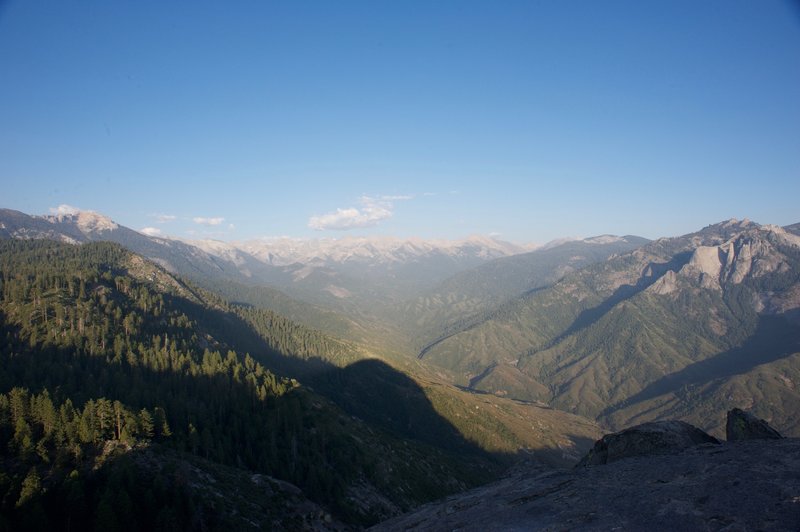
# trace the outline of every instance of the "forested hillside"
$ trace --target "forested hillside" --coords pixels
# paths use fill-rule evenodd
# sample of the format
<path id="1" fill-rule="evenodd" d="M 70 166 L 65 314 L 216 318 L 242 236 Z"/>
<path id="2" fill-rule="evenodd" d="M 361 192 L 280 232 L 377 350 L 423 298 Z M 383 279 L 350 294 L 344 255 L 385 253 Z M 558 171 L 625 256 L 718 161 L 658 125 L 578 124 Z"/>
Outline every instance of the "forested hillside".
<path id="1" fill-rule="evenodd" d="M 118 518 L 140 509 L 186 528 L 192 523 L 214 526 L 202 500 L 195 504 L 143 490 L 132 480 L 113 501 L 103 496 L 110 486 L 95 484 L 102 479 L 91 472 L 107 458 L 109 441 L 130 448 L 153 443 L 219 463 L 263 473 L 295 483 L 309 497 L 330 508 L 337 516 L 352 522 L 366 522 L 476 482 L 490 474 L 494 467 L 476 447 L 469 459 L 478 467 L 468 468 L 463 458 L 458 460 L 429 445 L 405 441 L 348 416 L 328 400 L 265 368 L 262 363 L 289 357 L 309 358 L 323 352 L 333 359 L 350 349 L 268 312 L 231 308 L 114 244 L 100 243 L 72 246 L 49 241 L 0 241 L 0 309 L 2 344 L 0 378 L 0 447 L 5 465 L 0 482 L 4 523 L 14 529 L 32 519 L 69 528 L 62 520 L 103 530 L 107 504 Z M 236 350 L 240 341 L 252 354 Z"/>
<path id="2" fill-rule="evenodd" d="M 412 345 L 419 352 L 447 337 L 469 328 L 482 320 L 502 303 L 521 296 L 528 292 L 552 285 L 566 275 L 588 265 L 603 261 L 614 254 L 625 253 L 647 243 L 647 239 L 634 236 L 616 237 L 605 235 L 599 237 L 554 244 L 533 251 L 495 259 L 452 276 L 422 295 L 405 302 L 395 317 L 416 340 Z"/>

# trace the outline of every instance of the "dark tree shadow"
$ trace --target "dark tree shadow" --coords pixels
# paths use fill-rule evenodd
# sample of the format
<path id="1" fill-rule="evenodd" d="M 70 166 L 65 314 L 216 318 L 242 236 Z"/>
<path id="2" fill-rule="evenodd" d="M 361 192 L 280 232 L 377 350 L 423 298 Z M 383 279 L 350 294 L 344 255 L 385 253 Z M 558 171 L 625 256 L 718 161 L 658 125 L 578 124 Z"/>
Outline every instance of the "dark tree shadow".
<path id="1" fill-rule="evenodd" d="M 460 432 L 447 420 L 437 413 L 424 391 L 414 380 L 378 359 L 366 359 L 354 363 L 344 368 L 332 370 L 314 379 L 315 387 L 333 400 L 348 413 L 403 438 L 412 439 L 452 452 L 486 458 L 492 456 L 475 444 L 464 439 Z"/>

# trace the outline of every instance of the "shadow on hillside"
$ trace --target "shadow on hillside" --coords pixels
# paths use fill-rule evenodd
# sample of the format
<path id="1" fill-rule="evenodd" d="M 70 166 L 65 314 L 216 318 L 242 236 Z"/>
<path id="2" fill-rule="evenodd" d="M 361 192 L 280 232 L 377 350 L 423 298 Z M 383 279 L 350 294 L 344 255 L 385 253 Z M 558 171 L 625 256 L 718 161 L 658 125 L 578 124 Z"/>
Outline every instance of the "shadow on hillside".
<path id="1" fill-rule="evenodd" d="M 330 509 L 338 518 L 353 524 L 370 524 L 393 514 L 391 508 L 408 509 L 496 478 L 506 463 L 464 439 L 450 423 L 436 413 L 422 390 L 410 379 L 379 360 L 361 361 L 343 369 L 335 368 L 317 378 L 318 390 L 339 406 L 345 415 L 321 402 L 319 396 L 301 389 L 260 400 L 255 390 L 225 374 L 193 375 L 106 362 L 105 357 L 80 355 L 63 350 L 53 349 L 37 354 L 35 366 L 28 356 L 3 361 L 4 381 L 33 390 L 49 389 L 59 403 L 69 397 L 79 409 L 88 399 L 118 401 L 137 412 L 143 408 L 164 407 L 173 434 L 162 442 L 174 449 L 237 468 L 267 474 L 299 486 L 307 497 Z M 347 497 L 350 490 L 366 482 L 368 497 L 384 502 L 367 501 L 357 506 Z M 354 416 L 367 423 L 367 428 L 350 418 Z"/>
<path id="2" fill-rule="evenodd" d="M 457 454 L 490 457 L 475 444 L 466 440 L 450 422 L 437 413 L 424 391 L 414 380 L 378 359 L 366 359 L 354 363 L 344 368 L 329 371 L 313 379 L 316 389 L 333 400 L 341 408 L 348 413 L 405 439 L 413 439 Z"/>
<path id="3" fill-rule="evenodd" d="M 467 440 L 450 421 L 437 412 L 423 390 L 412 378 L 383 361 L 375 358 L 357 360 L 344 367 L 339 367 L 320 357 L 296 358 L 271 348 L 251 325 L 239 316 L 216 309 L 210 309 L 184 300 L 185 310 L 204 313 L 213 325 L 214 335 L 234 334 L 237 342 L 236 350 L 246 347 L 248 352 L 267 367 L 279 374 L 297 379 L 328 398 L 348 414 L 386 431 L 401 439 L 411 439 L 456 455 L 466 463 L 467 459 L 481 462 L 480 467 L 486 467 L 485 460 L 495 465 L 511 463 L 515 457 L 506 453 L 489 453 L 474 442 Z M 565 466 L 565 459 L 545 460 L 550 465 Z M 571 438 L 580 449 L 583 443 L 579 437 Z"/>
<path id="4" fill-rule="evenodd" d="M 296 358 L 269 347 L 259 333 L 245 320 L 234 314 L 201 306 L 184 300 L 185 310 L 204 313 L 213 325 L 215 335 L 224 336 L 234 334 L 237 342 L 235 348 L 241 352 L 243 346 L 255 358 L 277 374 L 298 379 L 332 401 L 346 413 L 390 433 L 399 438 L 414 440 L 455 455 L 464 463 L 474 462 L 476 469 L 496 469 L 512 463 L 516 456 L 505 453 L 489 453 L 474 442 L 467 440 L 450 421 L 437 412 L 421 387 L 410 377 L 380 359 L 361 359 L 343 367 L 339 367 L 320 357 Z M 544 450 L 540 450 L 543 462 L 559 467 L 566 466 L 569 460 L 555 456 L 561 451 L 555 450 L 549 454 Z M 579 436 L 568 436 L 579 449 L 588 449 L 594 441 L 585 441 Z"/>
<path id="5" fill-rule="evenodd" d="M 192 373 L 169 371 L 168 353 L 155 348 L 150 356 L 164 356 L 158 368 L 144 365 L 143 359 L 132 365 L 129 358 L 114 361 L 110 355 L 89 355 L 72 347 L 38 346 L 32 349 L 19 327 L 0 321 L 0 336 L 18 339 L 0 349 L 0 383 L 3 393 L 15 385 L 36 392 L 47 388 L 58 402 L 69 398 L 79 408 L 89 399 L 117 400 L 136 411 L 164 407 L 173 434 L 165 443 L 173 448 L 242 469 L 265 473 L 296 484 L 312 499 L 330 508 L 341 518 L 352 523 L 367 524 L 387 514 L 355 509 L 344 497 L 350 487 L 366 481 L 396 508 L 405 509 L 487 481 L 497 475 L 508 457 L 491 455 L 464 438 L 452 424 L 436 412 L 418 383 L 380 360 L 368 359 L 340 368 L 318 358 L 297 360 L 271 348 L 247 322 L 235 314 L 208 308 L 173 295 L 165 303 L 186 313 L 197 325 L 197 332 L 208 331 L 220 345 L 208 345 L 225 359 L 225 349 L 237 350 L 241 361 L 245 352 L 279 375 L 302 377 L 304 383 L 314 386 L 310 393 L 301 389 L 263 399 L 247 380 L 229 373 Z M 143 340 L 158 330 L 158 321 L 141 326 Z M 315 392 L 335 403 L 346 416 L 320 402 Z M 365 429 L 350 418 L 357 417 L 370 425 Z M 410 479 L 398 464 L 399 456 L 411 475 Z M 33 355 L 16 357 L 13 352 Z"/>
<path id="6" fill-rule="evenodd" d="M 652 285 L 668 271 L 671 270 L 676 272 L 690 261 L 692 254 L 691 250 L 675 255 L 669 262 L 661 263 L 652 262 L 648 265 L 651 275 L 646 276 L 642 275 L 635 285 L 623 285 L 617 288 L 611 296 L 595 307 L 582 311 L 574 321 L 564 332 L 551 342 L 551 347 L 569 336 L 590 326 L 599 320 L 620 303 L 637 295 Z"/>
<path id="7" fill-rule="evenodd" d="M 754 333 L 740 346 L 687 366 L 681 370 L 665 376 L 652 383 L 636 394 L 624 401 L 608 408 L 602 413 L 601 417 L 626 407 L 653 399 L 657 397 L 686 387 L 706 384 L 712 381 L 746 373 L 759 365 L 774 362 L 800 350 L 800 330 L 788 320 L 779 316 L 761 316 Z"/>

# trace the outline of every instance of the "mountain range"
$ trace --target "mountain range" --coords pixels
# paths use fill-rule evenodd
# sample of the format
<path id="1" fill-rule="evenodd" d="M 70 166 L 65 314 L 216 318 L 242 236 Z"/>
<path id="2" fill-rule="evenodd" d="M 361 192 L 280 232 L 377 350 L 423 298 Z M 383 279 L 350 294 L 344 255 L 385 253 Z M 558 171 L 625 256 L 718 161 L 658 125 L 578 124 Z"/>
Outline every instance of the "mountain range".
<path id="1" fill-rule="evenodd" d="M 30 215 L 8 209 L 0 209 L 0 235 L 9 238 L 45 238 L 71 243 L 98 241 L 116 242 L 157 263 L 171 272 L 180 274 L 230 299 L 271 308 L 293 319 L 357 341 L 380 342 L 398 349 L 417 348 L 418 341 L 407 342 L 409 326 L 418 329 L 408 315 L 418 315 L 416 307 L 423 306 L 434 337 L 457 316 L 489 307 L 511 295 L 549 282 L 575 267 L 602 259 L 619 250 L 633 248 L 645 240 L 637 237 L 618 238 L 608 235 L 584 240 L 566 239 L 548 244 L 528 254 L 532 246 L 521 246 L 491 238 L 476 236 L 457 241 L 385 238 L 381 237 L 307 240 L 283 238 L 228 243 L 214 240 L 179 240 L 146 235 L 120 225 L 104 215 L 91 211 L 53 215 Z M 490 284 L 478 293 L 469 292 L 477 288 L 468 271 L 482 264 L 489 269 Z M 468 289 L 450 312 L 449 292 L 461 290 L 453 285 Z M 486 272 L 479 271 L 474 276 L 487 279 Z M 450 279 L 461 272 L 466 277 Z M 416 303 L 408 300 L 413 296 L 420 298 Z"/>
<path id="2" fill-rule="evenodd" d="M 800 238 L 781 227 L 730 220 L 681 237 L 663 238 L 567 275 L 551 286 L 522 295 L 505 303 L 478 323 L 474 323 L 426 348 L 424 359 L 454 371 L 465 385 L 481 390 L 540 401 L 601 420 L 615 428 L 640 421 L 676 417 L 685 418 L 712 432 L 720 431 L 722 410 L 741 401 L 791 434 L 798 432 L 797 355 L 800 349 Z"/>
<path id="3" fill-rule="evenodd" d="M 279 286 L 297 294 L 306 294 L 310 300 L 336 301 L 356 298 L 369 290 L 376 290 L 384 294 L 406 294 L 409 286 L 417 291 L 433 285 L 455 273 L 496 258 L 517 254 L 531 249 L 490 238 L 477 236 L 458 241 L 384 238 L 380 237 L 308 240 L 283 238 L 228 243 L 214 240 L 181 240 L 149 236 L 119 225 L 104 215 L 89 210 L 70 214 L 34 216 L 7 209 L 0 209 L 0 235 L 12 238 L 45 238 L 71 243 L 95 241 L 114 241 L 147 257 L 173 272 L 191 276 Z"/>
<path id="4" fill-rule="evenodd" d="M 452 242 L 386 238 L 356 238 L 309 240 L 282 238 L 243 242 L 181 241 L 143 235 L 92 211 L 67 215 L 33 216 L 4 209 L 0 213 L 0 235 L 16 238 L 46 238 L 69 242 L 112 240 L 234 302 L 269 308 L 296 321 L 356 343 L 407 368 L 419 364 L 461 387 L 522 400 L 541 402 L 607 422 L 612 428 L 638 420 L 642 410 L 652 417 L 683 415 L 711 432 L 718 426 L 711 411 L 701 414 L 699 404 L 710 405 L 732 387 L 750 389 L 760 373 L 781 366 L 796 348 L 797 272 L 798 224 L 785 228 L 735 220 L 713 224 L 694 233 L 651 241 L 638 237 L 605 235 L 584 239 L 565 239 L 532 249 L 480 236 Z M 770 400 L 784 403 L 791 387 L 775 388 Z M 795 382 L 791 364 L 775 378 Z M 788 415 L 783 431 L 795 431 L 797 415 Z M 716 378 L 723 365 L 727 374 L 723 382 Z M 700 377 L 701 373 L 714 380 L 714 387 Z M 761 353 L 747 356 L 752 345 Z"/>
<path id="5" fill-rule="evenodd" d="M 178 436 L 145 441 L 180 453 L 168 460 L 182 463 L 186 452 L 225 467 L 243 467 L 297 485 L 310 504 L 351 525 L 371 524 L 438 497 L 493 479 L 507 464 L 523 455 L 554 468 L 576 460 L 602 431 L 671 418 L 687 421 L 718 437 L 724 431 L 724 413 L 734 407 L 747 408 L 788 436 L 800 436 L 800 224 L 781 227 L 734 219 L 709 225 L 693 233 L 650 240 L 632 235 L 561 239 L 540 247 L 520 246 L 480 236 L 452 242 L 382 238 L 327 240 L 266 239 L 246 242 L 186 241 L 143 235 L 93 211 L 40 217 L 0 208 L 1 275 L 3 294 L 0 306 L 7 364 L 0 376 L 0 395 L 22 385 L 33 394 L 45 389 L 77 404 L 111 394 L 124 410 L 163 408 Z M 59 363 L 72 363 L 52 356 L 100 357 L 106 362 L 92 370 L 123 383 L 129 365 L 161 364 L 174 348 L 185 388 L 204 371 L 238 372 L 262 386 L 261 396 L 321 438 L 301 436 L 292 422 L 276 431 L 289 441 L 259 458 L 260 446 L 236 451 L 217 432 L 231 429 L 204 416 L 207 435 L 191 444 L 198 420 L 145 388 L 136 396 L 110 386 L 93 388 L 95 396 L 69 392 L 84 374 L 74 373 L 69 384 L 58 384 Z M 351 434 L 357 440 L 356 475 L 342 475 L 344 485 L 332 485 L 327 477 L 342 467 L 339 447 Z M 298 464 L 326 452 L 326 474 L 307 463 L 303 474 L 278 467 L 273 460 L 297 446 Z M 60 472 L 24 453 L 15 458 L 54 484 Z M 19 470 L 7 486 L 19 493 L 27 470 Z M 19 352 L 28 353 L 36 369 L 20 366 Z M 172 386 L 153 373 L 153 391 Z M 226 408 L 240 409 L 244 393 Z M 418 459 L 418 471 L 399 465 Z M 83 450 L 101 459 L 101 448 Z M 443 464 L 436 482 L 436 461 Z M 268 370 L 275 380 L 262 381 Z M 210 442 L 200 453 L 202 438 Z"/>

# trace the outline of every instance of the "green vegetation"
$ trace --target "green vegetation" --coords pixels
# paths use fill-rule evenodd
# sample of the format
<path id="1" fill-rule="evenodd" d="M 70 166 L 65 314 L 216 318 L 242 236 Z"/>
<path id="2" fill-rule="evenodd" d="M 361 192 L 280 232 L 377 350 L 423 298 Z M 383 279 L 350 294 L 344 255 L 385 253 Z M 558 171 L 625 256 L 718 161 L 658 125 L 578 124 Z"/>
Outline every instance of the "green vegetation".
<path id="1" fill-rule="evenodd" d="M 264 310 L 230 306 L 220 299 L 180 281 L 115 244 L 97 243 L 73 246 L 46 241 L 0 241 L 0 392 L 4 415 L 0 429 L 7 466 L 2 481 L 2 512 L 14 529 L 25 517 L 15 508 L 41 502 L 47 511 L 30 513 L 60 522 L 67 511 L 63 497 L 73 470 L 99 484 L 82 499 L 85 510 L 74 518 L 84 524 L 100 515 L 115 515 L 118 505 L 102 498 L 109 488 L 102 476 L 91 473 L 104 459 L 104 448 L 110 442 L 131 447 L 149 442 L 216 462 L 288 480 L 350 522 L 372 522 L 392 511 L 385 503 L 366 504 L 358 500 L 365 490 L 401 509 L 487 479 L 497 469 L 476 449 L 474 456 L 449 457 L 437 446 L 400 440 L 347 415 L 328 400 L 265 368 L 264 363 L 292 365 L 310 359 L 345 361 L 356 356 L 354 348 Z M 170 519 L 184 527 L 203 507 L 159 497 Z M 151 496 L 133 478 L 123 482 L 132 509 L 143 508 Z"/>
<path id="2" fill-rule="evenodd" d="M 447 279 L 434 289 L 404 305 L 399 318 L 408 332 L 418 339 L 413 346 L 419 351 L 457 333 L 465 331 L 504 310 L 503 304 L 527 293 L 553 284 L 566 275 L 588 265 L 606 260 L 611 255 L 627 252 L 647 243 L 646 239 L 629 235 L 623 240 L 603 244 L 580 241 L 567 242 L 556 246 L 527 253 L 496 259 L 457 274 Z"/>
<path id="3" fill-rule="evenodd" d="M 363 341 L 365 333 L 364 328 L 352 319 L 327 309 L 293 299 L 276 289 L 256 284 L 248 284 L 220 278 L 203 278 L 196 278 L 195 282 L 213 293 L 220 295 L 237 306 L 261 309 L 269 309 L 278 315 L 288 319 L 294 323 L 309 326 L 339 338 L 355 341 Z"/>

